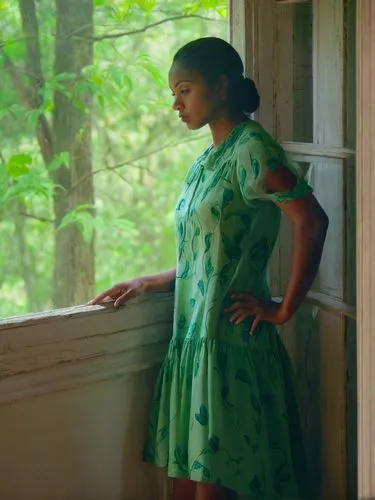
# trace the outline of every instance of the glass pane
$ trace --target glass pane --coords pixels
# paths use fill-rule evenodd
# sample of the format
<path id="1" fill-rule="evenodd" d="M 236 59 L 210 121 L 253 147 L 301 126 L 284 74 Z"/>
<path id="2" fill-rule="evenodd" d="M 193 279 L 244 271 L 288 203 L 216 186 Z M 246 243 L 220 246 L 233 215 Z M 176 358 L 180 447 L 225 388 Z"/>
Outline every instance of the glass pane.
<path id="1" fill-rule="evenodd" d="M 321 162 L 299 164 L 306 174 L 306 179 L 313 188 L 316 197 L 329 217 L 329 226 L 320 269 L 312 290 L 324 293 L 332 297 L 343 299 L 343 274 L 345 254 L 344 250 L 345 234 L 345 227 L 343 197 L 344 189 L 344 168 L 345 163 L 341 160 L 328 160 L 322 159 Z M 290 222 L 283 218 L 280 236 L 280 258 L 282 263 L 281 270 L 281 279 L 283 289 L 290 276 L 291 270 L 293 247 L 292 228 Z"/>

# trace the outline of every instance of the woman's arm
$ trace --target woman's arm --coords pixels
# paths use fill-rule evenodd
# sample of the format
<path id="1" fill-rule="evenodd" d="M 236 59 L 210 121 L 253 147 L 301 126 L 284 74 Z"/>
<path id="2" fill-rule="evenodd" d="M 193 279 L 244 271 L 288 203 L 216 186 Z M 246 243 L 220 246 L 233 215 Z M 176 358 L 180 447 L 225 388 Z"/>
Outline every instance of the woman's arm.
<path id="1" fill-rule="evenodd" d="M 176 274 L 176 269 L 174 268 L 167 271 L 154 275 L 144 276 L 144 278 L 147 284 L 147 291 L 173 291 L 175 286 Z"/>
<path id="2" fill-rule="evenodd" d="M 312 194 L 305 197 L 291 201 L 279 204 L 282 211 L 290 220 L 293 226 L 293 245 L 292 266 L 291 273 L 284 294 L 282 302 L 282 310 L 284 322 L 289 320 L 294 314 L 309 290 L 316 276 L 320 263 L 328 225 L 328 217 Z"/>
<path id="3" fill-rule="evenodd" d="M 291 273 L 281 304 L 270 302 L 265 302 L 249 293 L 234 293 L 232 297 L 233 303 L 225 312 L 231 313 L 229 321 L 239 324 L 251 315 L 254 319 L 249 333 L 253 333 L 260 321 L 266 321 L 276 324 L 283 324 L 291 318 L 303 300 L 315 278 L 320 262 L 328 225 L 328 217 L 313 195 L 309 194 L 303 197 L 277 204 L 285 215 L 290 219 L 293 225 L 293 260 Z M 286 193 L 292 191 L 296 181 L 292 172 L 285 167 L 280 167 L 267 172 L 264 179 L 264 185 L 268 193 Z"/>
<path id="4" fill-rule="evenodd" d="M 155 275 L 143 276 L 116 283 L 110 288 L 102 292 L 89 302 L 89 305 L 95 305 L 104 302 L 113 301 L 115 308 L 134 298 L 142 293 L 157 291 L 172 291 L 174 288 L 176 276 L 176 269 L 172 269 Z"/>

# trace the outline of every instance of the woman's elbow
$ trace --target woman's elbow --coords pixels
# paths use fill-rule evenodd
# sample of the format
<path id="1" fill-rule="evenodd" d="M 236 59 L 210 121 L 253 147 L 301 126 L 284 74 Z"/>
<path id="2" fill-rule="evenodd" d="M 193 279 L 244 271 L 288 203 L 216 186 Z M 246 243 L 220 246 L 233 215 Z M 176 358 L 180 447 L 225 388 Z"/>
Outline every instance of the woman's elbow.
<path id="1" fill-rule="evenodd" d="M 300 213 L 299 217 L 297 217 L 295 221 L 295 226 L 298 231 L 310 239 L 319 242 L 324 243 L 329 224 L 329 219 L 325 211 L 319 206 L 316 209 L 307 211 Z"/>
<path id="2" fill-rule="evenodd" d="M 329 220 L 328 216 L 325 211 L 321 208 L 319 216 L 319 223 L 322 230 L 323 231 L 326 233 L 328 229 L 329 225 Z"/>
<path id="3" fill-rule="evenodd" d="M 329 225 L 329 220 L 328 216 L 324 210 L 321 208 L 315 215 L 312 219 L 310 223 L 310 229 L 312 233 L 313 233 L 317 240 L 324 242 L 325 240 Z"/>

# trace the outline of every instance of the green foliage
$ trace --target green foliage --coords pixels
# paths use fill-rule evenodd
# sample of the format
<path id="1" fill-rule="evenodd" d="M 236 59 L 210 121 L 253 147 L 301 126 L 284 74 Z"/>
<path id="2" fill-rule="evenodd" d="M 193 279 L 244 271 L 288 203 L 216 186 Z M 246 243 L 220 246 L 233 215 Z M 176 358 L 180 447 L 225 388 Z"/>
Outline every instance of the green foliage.
<path id="1" fill-rule="evenodd" d="M 172 101 L 168 87 L 168 71 L 174 52 L 183 44 L 196 37 L 209 35 L 226 36 L 226 0 L 195 0 L 187 2 L 179 0 L 93 0 L 95 11 L 95 51 L 94 64 L 86 68 L 81 74 L 65 73 L 54 75 L 54 52 L 56 16 L 53 1 L 40 0 L 36 2 L 39 30 L 41 58 L 44 81 L 38 92 L 43 101 L 38 109 L 28 110 L 5 64 L 4 52 L 0 52 L 0 128 L 0 316 L 14 315 L 51 307 L 51 282 L 54 254 L 54 228 L 53 195 L 60 187 L 51 180 L 57 172 L 70 172 L 70 152 L 59 153 L 47 165 L 43 162 L 36 135 L 42 116 L 52 123 L 56 92 L 60 92 L 77 107 L 84 110 L 88 94 L 93 98 L 93 133 L 92 150 L 95 187 L 95 206 L 83 205 L 71 208 L 63 218 L 57 231 L 76 224 L 88 241 L 95 231 L 97 290 L 103 289 L 113 282 L 143 273 L 153 273 L 175 265 L 174 206 L 187 169 L 209 140 L 207 132 L 190 133 L 177 119 L 171 108 Z M 26 43 L 16 0 L 0 1 L 1 27 L 5 53 L 17 69 L 26 88 L 30 84 L 26 64 Z"/>

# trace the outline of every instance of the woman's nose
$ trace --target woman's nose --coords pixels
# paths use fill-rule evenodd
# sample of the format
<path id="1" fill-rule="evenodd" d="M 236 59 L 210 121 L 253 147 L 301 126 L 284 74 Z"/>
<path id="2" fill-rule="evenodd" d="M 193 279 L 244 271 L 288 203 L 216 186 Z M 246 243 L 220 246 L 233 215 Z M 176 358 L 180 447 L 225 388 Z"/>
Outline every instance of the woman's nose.
<path id="1" fill-rule="evenodd" d="M 173 109 L 177 111 L 180 111 L 181 110 L 183 106 L 181 101 L 177 98 L 176 98 L 173 103 L 172 106 Z"/>

